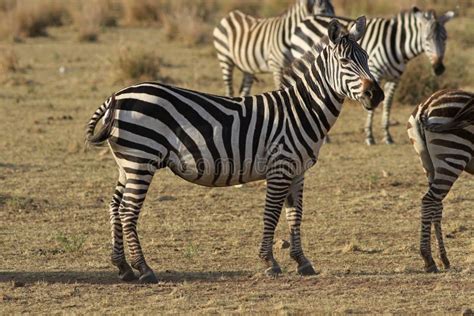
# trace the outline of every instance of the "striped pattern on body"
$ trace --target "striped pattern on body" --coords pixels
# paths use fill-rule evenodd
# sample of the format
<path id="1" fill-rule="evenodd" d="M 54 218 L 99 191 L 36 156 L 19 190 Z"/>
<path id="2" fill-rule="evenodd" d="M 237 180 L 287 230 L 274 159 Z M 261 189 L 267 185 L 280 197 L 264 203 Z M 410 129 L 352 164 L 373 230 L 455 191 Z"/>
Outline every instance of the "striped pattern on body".
<path id="1" fill-rule="evenodd" d="M 280 87 L 280 72 L 289 51 L 290 37 L 299 22 L 304 18 L 312 14 L 322 14 L 334 15 L 334 10 L 330 0 L 299 0 L 280 17 L 266 18 L 256 18 L 237 10 L 231 12 L 218 23 L 213 32 L 214 44 L 222 72 L 227 96 L 233 96 L 233 82 L 232 78 L 234 67 L 236 67 L 245 73 L 239 93 L 244 96 L 249 94 L 254 78 L 254 74 L 260 73 L 273 72 L 276 85 Z"/>

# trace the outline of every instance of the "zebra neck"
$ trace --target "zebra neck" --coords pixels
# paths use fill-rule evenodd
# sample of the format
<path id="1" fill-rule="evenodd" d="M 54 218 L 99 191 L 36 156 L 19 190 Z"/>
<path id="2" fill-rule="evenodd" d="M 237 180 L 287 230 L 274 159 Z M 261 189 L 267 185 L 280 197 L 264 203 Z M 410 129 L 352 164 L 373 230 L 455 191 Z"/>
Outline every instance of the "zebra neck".
<path id="1" fill-rule="evenodd" d="M 305 130 L 312 129 L 317 136 L 315 141 L 322 140 L 336 121 L 337 117 L 339 116 L 344 98 L 336 93 L 330 84 L 326 74 L 326 70 L 321 68 L 321 57 L 318 55 L 317 62 L 310 70 L 305 73 L 304 77 L 300 79 L 292 86 L 286 90 L 292 101 L 292 111 L 295 113 L 304 113 L 305 119 L 299 120 Z"/>
<path id="2" fill-rule="evenodd" d="M 290 8 L 283 16 L 283 23 L 286 27 L 284 28 L 289 31 L 288 34 L 288 39 L 289 41 L 289 36 L 294 33 L 295 30 L 298 23 L 304 18 L 308 15 L 307 9 L 306 9 L 305 5 L 300 3 L 301 2 L 297 2 L 296 4 L 291 7 Z"/>
<path id="3" fill-rule="evenodd" d="M 398 55 L 401 55 L 405 63 L 416 57 L 424 52 L 422 41 L 422 31 L 420 23 L 418 23 L 416 18 L 413 13 L 409 12 L 402 12 L 392 19 L 392 23 L 394 26 L 391 31 L 395 34 L 390 34 L 391 38 L 396 39 L 397 43 L 394 47 L 399 50 Z"/>

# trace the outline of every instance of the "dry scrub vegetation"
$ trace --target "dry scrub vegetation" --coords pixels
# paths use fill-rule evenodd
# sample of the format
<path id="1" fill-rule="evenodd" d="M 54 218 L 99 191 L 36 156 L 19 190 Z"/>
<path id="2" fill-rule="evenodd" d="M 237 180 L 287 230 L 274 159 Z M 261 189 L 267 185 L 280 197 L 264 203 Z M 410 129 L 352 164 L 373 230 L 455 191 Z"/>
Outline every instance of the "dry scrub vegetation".
<path id="1" fill-rule="evenodd" d="M 0 78 L 0 105 L 0 215 L 0 314 L 40 313 L 177 314 L 255 313 L 272 314 L 344 313 L 375 314 L 460 314 L 474 308 L 474 234 L 472 217 L 474 177 L 463 174 L 446 199 L 443 224 L 452 270 L 433 275 L 423 274 L 423 263 L 418 253 L 419 211 L 421 197 L 426 190 L 426 179 L 403 127 L 415 103 L 433 90 L 445 86 L 458 86 L 473 91 L 474 49 L 473 45 L 474 9 L 469 1 L 458 1 L 464 6 L 460 17 L 447 24 L 449 36 L 446 58 L 446 73 L 438 78 L 433 77 L 425 55 L 410 63 L 397 94 L 398 99 L 393 109 L 393 132 L 397 145 L 365 147 L 363 125 L 366 114 L 359 105 L 346 104 L 332 132 L 333 143 L 323 146 L 318 164 L 305 178 L 305 212 L 302 227 L 304 249 L 321 275 L 308 278 L 299 278 L 288 252 L 288 226 L 282 214 L 276 234 L 275 255 L 284 269 L 283 277 L 272 279 L 264 277 L 257 255 L 262 229 L 262 213 L 266 186 L 257 182 L 241 189 L 209 188 L 192 185 L 163 170 L 157 172 L 139 221 L 138 227 L 147 260 L 158 274 L 160 284 L 148 286 L 121 283 L 110 263 L 110 241 L 108 205 L 117 177 L 116 165 L 107 150 L 83 150 L 85 124 L 95 109 L 113 92 L 140 80 L 170 80 L 183 87 L 221 95 L 224 90 L 220 71 L 211 42 L 211 28 L 232 8 L 256 15 L 273 16 L 282 12 L 292 0 L 210 0 L 196 1 L 162 0 L 29 0 L 0 0 Z M 358 0 L 333 0 L 340 15 L 390 15 L 412 5 L 412 1 Z M 261 75 L 253 91 L 258 92 L 273 89 L 272 76 Z M 451 1 L 416 1 L 421 6 L 447 10 Z M 376 138 L 380 139 L 380 129 L 375 127 Z"/>
<path id="2" fill-rule="evenodd" d="M 162 58 L 157 54 L 149 50 L 126 47 L 123 47 L 119 50 L 117 59 L 114 61 L 113 68 L 115 71 L 114 78 L 119 81 L 124 80 L 137 82 L 142 81 L 147 81 L 154 80 L 163 82 L 165 78 L 161 76 L 160 72 L 163 62 Z"/>

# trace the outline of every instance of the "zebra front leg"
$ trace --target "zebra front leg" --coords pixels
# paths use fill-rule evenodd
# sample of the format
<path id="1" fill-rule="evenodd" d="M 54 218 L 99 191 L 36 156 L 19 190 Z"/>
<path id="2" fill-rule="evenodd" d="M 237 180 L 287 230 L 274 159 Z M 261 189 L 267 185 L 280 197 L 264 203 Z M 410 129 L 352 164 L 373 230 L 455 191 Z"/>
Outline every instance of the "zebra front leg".
<path id="1" fill-rule="evenodd" d="M 123 236 L 122 225 L 121 220 L 119 214 L 119 208 L 122 198 L 125 187 L 123 183 L 126 181 L 124 174 L 121 171 L 120 175 L 121 175 L 115 189 L 114 195 L 111 202 L 109 211 L 110 215 L 110 221 L 112 233 L 112 251 L 111 258 L 112 264 L 118 267 L 119 271 L 119 278 L 124 281 L 131 281 L 137 279 L 132 269 L 126 260 L 124 251 L 123 242 Z"/>
<path id="2" fill-rule="evenodd" d="M 286 216 L 290 232 L 290 257 L 297 262 L 298 266 L 297 271 L 300 275 L 315 275 L 316 273 L 311 263 L 304 255 L 301 243 L 300 227 L 301 225 L 303 209 L 302 210 L 304 178 L 302 175 L 294 179 L 290 187 L 288 195 L 285 201 Z"/>
<path id="3" fill-rule="evenodd" d="M 264 222 L 263 236 L 259 253 L 259 256 L 265 264 L 266 268 L 265 273 L 270 276 L 276 276 L 282 273 L 280 266 L 274 258 L 273 253 L 273 242 L 275 229 L 278 223 L 284 201 L 287 195 L 291 180 L 283 175 L 276 171 L 276 173 L 272 175 L 267 175 L 267 188 L 265 206 L 263 222 Z"/>
<path id="4" fill-rule="evenodd" d="M 390 119 L 390 115 L 393 98 L 394 93 L 397 86 L 399 82 L 392 82 L 390 81 L 385 83 L 384 90 L 385 97 L 383 105 L 382 123 L 382 127 L 384 134 L 384 140 L 386 144 L 393 144 L 394 142 L 392 137 L 389 131 Z"/>
<path id="5" fill-rule="evenodd" d="M 375 145 L 375 141 L 372 128 L 373 122 L 374 111 L 368 111 L 366 123 L 365 127 L 366 139 L 366 144 L 370 146 L 373 145 Z"/>
<path id="6" fill-rule="evenodd" d="M 138 173 L 131 175 L 127 174 L 127 180 L 121 204 L 119 210 L 120 217 L 124 233 L 130 253 L 132 267 L 138 270 L 140 275 L 139 281 L 142 283 L 157 283 L 158 281 L 152 269 L 146 263 L 140 243 L 136 227 L 139 218 L 139 214 L 144 201 L 153 176 L 152 174 L 143 175 L 143 171 L 138 167 L 128 169 Z"/>
<path id="7" fill-rule="evenodd" d="M 250 95 L 251 88 L 254 80 L 254 75 L 250 73 L 244 72 L 242 81 L 239 93 L 240 93 L 240 96 L 244 97 Z"/>

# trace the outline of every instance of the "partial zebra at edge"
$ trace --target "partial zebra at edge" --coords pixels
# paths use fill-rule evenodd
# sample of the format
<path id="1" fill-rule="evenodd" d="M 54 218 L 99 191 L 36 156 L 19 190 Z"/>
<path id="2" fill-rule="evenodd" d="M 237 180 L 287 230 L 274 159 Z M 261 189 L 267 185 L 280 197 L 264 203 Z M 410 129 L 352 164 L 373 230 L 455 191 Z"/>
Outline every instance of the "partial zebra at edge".
<path id="1" fill-rule="evenodd" d="M 447 270 L 450 266 L 450 262 L 448 258 L 444 244 L 441 225 L 443 206 L 443 200 L 449 192 L 454 183 L 463 171 L 474 175 L 474 93 L 450 89 L 436 92 L 425 101 L 416 107 L 407 124 L 407 130 L 409 138 L 413 145 L 428 179 L 429 190 L 422 199 L 421 216 L 420 253 L 424 261 L 426 272 L 437 272 L 438 269 L 433 259 L 431 249 L 431 226 L 434 226 L 441 261 Z"/>

